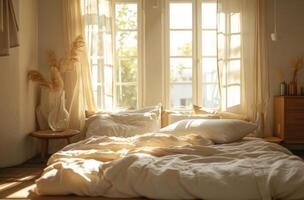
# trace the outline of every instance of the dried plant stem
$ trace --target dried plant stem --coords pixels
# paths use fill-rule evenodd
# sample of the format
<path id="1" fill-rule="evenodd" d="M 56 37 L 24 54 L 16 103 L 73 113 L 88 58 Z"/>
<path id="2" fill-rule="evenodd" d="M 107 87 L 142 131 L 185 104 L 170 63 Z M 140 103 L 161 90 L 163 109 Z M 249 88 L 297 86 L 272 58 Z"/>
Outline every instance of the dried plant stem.
<path id="1" fill-rule="evenodd" d="M 44 78 L 42 74 L 38 71 L 36 70 L 32 70 L 28 72 L 28 79 L 32 81 L 37 82 L 40 87 L 42 87 L 50 89 L 52 88 L 52 84 Z"/>
<path id="2" fill-rule="evenodd" d="M 81 51 L 81 48 L 85 46 L 85 43 L 83 38 L 80 34 L 73 42 L 70 49 L 65 58 L 58 59 L 56 53 L 50 49 L 47 53 L 48 61 L 48 65 L 50 69 L 50 81 L 47 80 L 40 72 L 36 70 L 32 70 L 28 72 L 28 79 L 38 83 L 39 86 L 42 87 L 55 91 L 62 91 L 64 86 L 64 83 L 61 74 L 70 71 L 74 70 L 75 63 L 79 62 L 79 51 Z"/>

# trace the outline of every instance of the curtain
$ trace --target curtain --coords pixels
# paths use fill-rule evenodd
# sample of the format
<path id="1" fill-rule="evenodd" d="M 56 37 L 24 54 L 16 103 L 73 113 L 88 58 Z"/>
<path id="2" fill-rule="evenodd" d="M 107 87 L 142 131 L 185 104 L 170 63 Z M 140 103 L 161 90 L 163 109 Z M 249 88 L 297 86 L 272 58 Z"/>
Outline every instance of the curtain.
<path id="1" fill-rule="evenodd" d="M 0 0 L 0 56 L 8 56 L 9 54 L 9 48 L 19 46 L 18 37 L 17 33 L 19 28 L 18 27 L 13 4 L 12 0 Z"/>
<path id="2" fill-rule="evenodd" d="M 218 52 L 218 73 L 221 108 L 232 112 L 237 112 L 246 115 L 249 119 L 254 120 L 259 119 L 259 128 L 256 135 L 263 136 L 272 133 L 272 127 L 269 84 L 269 72 L 267 55 L 265 18 L 266 14 L 266 1 L 262 0 L 218 0 L 217 28 Z M 238 105 L 234 100 L 235 93 L 234 89 L 240 89 L 240 101 Z"/>
<path id="3" fill-rule="evenodd" d="M 93 96 L 91 81 L 91 76 L 87 53 L 86 50 L 81 52 L 78 56 L 80 61 L 75 64 L 75 70 L 71 72 L 65 73 L 64 81 L 65 83 L 65 90 L 67 98 L 67 107 L 69 108 L 70 118 L 70 122 L 69 126 L 74 129 L 77 129 L 81 130 L 84 126 L 85 118 L 85 110 L 95 111 L 95 104 Z M 65 44 L 66 49 L 68 50 L 75 39 L 80 35 L 84 35 L 83 29 L 83 25 L 80 0 L 62 0 L 63 10 L 63 17 Z"/>
<path id="4" fill-rule="evenodd" d="M 106 109 L 113 110 L 113 97 L 114 99 L 113 90 L 114 90 L 113 85 L 114 72 L 113 57 L 113 38 L 112 19 L 111 0 L 81 0 L 81 4 L 84 24 L 85 36 L 87 42 L 89 58 L 90 65 L 94 76 L 93 79 L 93 88 L 94 94 L 98 109 Z"/>

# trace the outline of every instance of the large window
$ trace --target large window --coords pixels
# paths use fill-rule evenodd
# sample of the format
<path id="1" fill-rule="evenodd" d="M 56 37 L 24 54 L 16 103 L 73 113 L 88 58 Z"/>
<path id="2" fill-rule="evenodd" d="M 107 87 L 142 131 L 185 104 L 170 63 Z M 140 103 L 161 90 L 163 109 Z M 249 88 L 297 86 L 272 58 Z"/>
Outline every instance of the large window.
<path id="1" fill-rule="evenodd" d="M 85 30 L 90 62 L 94 96 L 98 109 L 103 109 L 110 110 L 118 108 L 135 108 L 141 105 L 141 80 L 142 67 L 141 42 L 141 0 L 116 0 L 112 1 L 106 0 L 82 0 L 82 5 L 84 17 Z"/>
<path id="2" fill-rule="evenodd" d="M 139 45 L 140 37 L 139 5 L 137 1 L 117 1 L 114 3 L 115 21 L 115 51 L 116 75 L 116 105 L 119 107 L 136 108 L 139 103 L 138 101 L 139 89 L 139 66 L 141 62 L 141 58 Z"/>
<path id="3" fill-rule="evenodd" d="M 170 18 L 169 25 L 169 36 L 170 40 L 169 51 L 169 59 L 170 87 L 171 107 L 178 108 L 184 107 L 188 107 L 192 105 L 192 70 L 193 54 L 192 47 L 193 41 L 192 18 L 192 4 L 187 2 L 183 3 L 177 3 L 173 2 L 175 3 L 170 3 L 169 12 L 170 13 L 169 18 Z"/>
<path id="4" fill-rule="evenodd" d="M 191 108 L 192 104 L 198 104 L 205 108 L 214 110 L 219 108 L 226 109 L 229 107 L 238 106 L 240 102 L 240 63 L 241 59 L 240 50 L 241 35 L 240 24 L 240 14 L 236 12 L 219 13 L 219 17 L 217 17 L 217 4 L 215 0 L 168 0 L 166 5 L 167 9 L 166 32 L 167 40 L 167 64 L 168 68 L 166 71 L 168 95 L 167 98 L 168 106 L 172 109 L 186 109 Z"/>

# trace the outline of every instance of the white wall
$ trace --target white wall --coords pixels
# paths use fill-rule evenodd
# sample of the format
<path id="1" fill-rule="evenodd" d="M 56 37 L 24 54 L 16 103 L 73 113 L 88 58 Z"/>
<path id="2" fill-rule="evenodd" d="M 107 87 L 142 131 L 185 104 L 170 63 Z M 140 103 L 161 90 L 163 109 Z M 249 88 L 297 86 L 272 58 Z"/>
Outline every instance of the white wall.
<path id="1" fill-rule="evenodd" d="M 163 68 L 164 50 L 162 44 L 162 25 L 163 27 L 162 21 L 163 17 L 162 8 L 160 2 L 156 8 L 153 7 L 155 3 L 154 1 L 145 1 L 145 49 L 146 47 L 145 54 L 145 62 L 146 66 L 145 73 L 145 80 L 144 101 L 144 105 L 155 105 L 159 103 L 164 102 L 165 99 L 163 94 L 165 93 L 164 88 L 164 76 L 162 68 Z"/>
<path id="2" fill-rule="evenodd" d="M 64 40 L 63 33 L 62 4 L 62 0 L 38 0 L 39 30 L 39 57 L 38 55 L 39 65 L 40 69 L 47 75 L 48 67 L 47 62 L 47 58 L 46 54 L 48 50 L 54 50 L 58 57 L 62 57 L 64 53 Z"/>
<path id="3" fill-rule="evenodd" d="M 0 57 L 0 91 L 1 95 L 0 112 L 0 167 L 15 165 L 23 162 L 32 157 L 36 152 L 37 148 L 36 141 L 28 135 L 36 128 L 35 117 L 36 95 L 36 91 L 32 85 L 27 80 L 26 76 L 28 70 L 38 68 L 37 62 L 38 58 L 37 56 L 38 50 L 37 46 L 38 42 L 37 9 L 37 0 L 15 0 L 14 3 L 20 30 L 19 31 L 19 35 L 20 47 L 11 49 L 11 54 L 7 57 Z"/>
<path id="4" fill-rule="evenodd" d="M 291 77 L 291 70 L 290 68 L 292 59 L 297 56 L 300 56 L 304 58 L 304 27 L 303 23 L 304 19 L 304 0 L 277 0 L 277 30 L 279 38 L 276 42 L 271 41 L 270 37 L 270 33 L 273 32 L 273 4 L 274 0 L 268 0 L 268 14 L 267 23 L 269 24 L 268 28 L 268 46 L 271 83 L 272 95 L 279 95 L 279 84 L 281 80 L 277 74 L 278 70 L 282 70 L 286 77 L 286 81 L 290 81 Z M 298 84 L 304 86 L 304 70 L 302 70 L 299 75 Z"/>

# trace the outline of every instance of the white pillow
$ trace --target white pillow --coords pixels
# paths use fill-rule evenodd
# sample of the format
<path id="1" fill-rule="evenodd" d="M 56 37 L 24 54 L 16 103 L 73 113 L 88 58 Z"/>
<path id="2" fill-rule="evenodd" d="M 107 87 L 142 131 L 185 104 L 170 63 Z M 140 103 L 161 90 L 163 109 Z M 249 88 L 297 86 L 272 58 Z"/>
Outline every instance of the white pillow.
<path id="1" fill-rule="evenodd" d="M 168 124 L 171 124 L 181 120 L 188 119 L 220 119 L 220 117 L 212 114 L 191 114 L 175 113 L 170 113 L 168 116 Z"/>
<path id="2" fill-rule="evenodd" d="M 161 127 L 160 118 L 160 110 L 158 111 L 156 107 L 145 108 L 140 110 L 128 112 L 122 112 L 113 114 L 109 114 L 99 115 L 93 117 L 88 120 L 87 125 L 86 138 L 94 135 L 107 136 L 112 136 L 127 137 L 145 133 L 148 132 L 154 132 L 158 131 Z"/>
<path id="3" fill-rule="evenodd" d="M 152 112 L 157 113 L 161 112 L 161 104 L 153 106 L 149 106 L 142 108 L 134 110 L 126 110 L 118 113 L 141 113 Z"/>
<path id="4" fill-rule="evenodd" d="M 257 128 L 257 124 L 235 119 L 185 119 L 172 124 L 168 126 L 161 129 L 160 132 L 165 133 L 176 134 L 180 135 L 191 134 L 195 133 L 200 135 L 211 140 L 215 143 L 227 143 L 235 141 L 240 139 L 252 132 Z"/>

